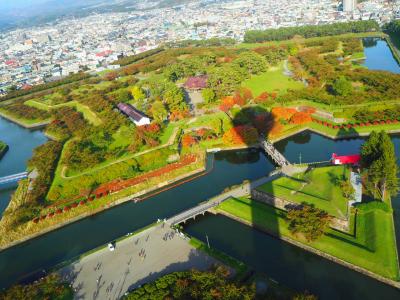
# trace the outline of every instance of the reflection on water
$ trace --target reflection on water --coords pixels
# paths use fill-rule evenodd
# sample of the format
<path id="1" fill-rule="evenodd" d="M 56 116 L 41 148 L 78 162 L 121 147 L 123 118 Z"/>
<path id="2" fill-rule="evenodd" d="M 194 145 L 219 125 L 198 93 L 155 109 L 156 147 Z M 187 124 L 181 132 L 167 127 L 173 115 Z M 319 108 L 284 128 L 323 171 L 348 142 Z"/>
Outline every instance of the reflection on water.
<path id="1" fill-rule="evenodd" d="M 260 151 L 257 149 L 252 149 L 250 150 L 251 151 L 247 150 L 230 151 L 217 153 L 215 155 L 215 160 L 222 161 L 226 161 L 233 164 L 242 164 L 255 163 L 259 161 L 260 159 Z"/>
<path id="2" fill-rule="evenodd" d="M 369 70 L 380 70 L 389 71 L 395 73 L 400 73 L 400 67 L 393 55 L 386 41 L 379 38 L 363 38 L 364 51 L 366 58 L 362 65 L 366 66 Z"/>

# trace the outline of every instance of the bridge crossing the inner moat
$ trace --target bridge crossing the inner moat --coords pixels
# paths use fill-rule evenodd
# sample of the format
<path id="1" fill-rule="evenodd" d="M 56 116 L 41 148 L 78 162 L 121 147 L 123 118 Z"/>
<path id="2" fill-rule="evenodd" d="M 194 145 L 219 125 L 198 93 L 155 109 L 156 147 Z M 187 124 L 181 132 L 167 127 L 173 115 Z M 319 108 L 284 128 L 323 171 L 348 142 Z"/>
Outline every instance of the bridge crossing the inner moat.
<path id="1" fill-rule="evenodd" d="M 276 163 L 281 167 L 290 166 L 291 164 L 284 156 L 284 155 L 277 150 L 272 143 L 267 140 L 260 140 L 260 144 L 261 146 L 264 150 L 274 161 Z"/>
<path id="2" fill-rule="evenodd" d="M 28 172 L 22 172 L 20 173 L 3 177 L 0 178 L 0 185 L 17 182 L 22 179 L 24 179 L 28 177 Z"/>

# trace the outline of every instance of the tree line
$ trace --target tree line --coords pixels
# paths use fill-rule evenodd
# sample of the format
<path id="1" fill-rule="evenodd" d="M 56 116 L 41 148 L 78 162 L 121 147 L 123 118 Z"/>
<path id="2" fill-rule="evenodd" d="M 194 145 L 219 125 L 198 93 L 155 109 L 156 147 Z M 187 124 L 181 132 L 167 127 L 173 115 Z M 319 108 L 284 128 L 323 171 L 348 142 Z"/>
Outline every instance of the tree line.
<path id="1" fill-rule="evenodd" d="M 92 75 L 86 73 L 80 72 L 79 73 L 73 74 L 66 77 L 62 79 L 38 85 L 26 90 L 15 90 L 10 92 L 5 96 L 0 98 L 0 101 L 3 101 L 27 95 L 36 92 L 42 91 L 59 86 L 71 83 L 92 77 Z"/>
<path id="2" fill-rule="evenodd" d="M 258 43 L 268 41 L 276 41 L 292 39 L 294 36 L 299 35 L 306 38 L 326 36 L 330 36 L 348 33 L 356 33 L 376 31 L 380 30 L 379 24 L 375 21 L 369 20 L 367 21 L 359 21 L 343 23 L 339 23 L 320 25 L 311 25 L 295 27 L 288 27 L 275 29 L 259 30 L 251 30 L 246 32 L 244 38 L 244 43 Z"/>

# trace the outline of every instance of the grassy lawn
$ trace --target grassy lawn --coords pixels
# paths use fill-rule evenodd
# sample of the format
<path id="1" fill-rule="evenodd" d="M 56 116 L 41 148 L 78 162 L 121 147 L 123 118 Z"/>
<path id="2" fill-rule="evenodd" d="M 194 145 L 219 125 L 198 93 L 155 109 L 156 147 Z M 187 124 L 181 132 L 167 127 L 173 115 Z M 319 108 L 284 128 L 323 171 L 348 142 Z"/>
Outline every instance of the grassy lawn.
<path id="1" fill-rule="evenodd" d="M 101 124 L 103 122 L 102 121 L 89 107 L 82 104 L 76 101 L 72 101 L 65 103 L 60 104 L 51 106 L 34 100 L 29 100 L 24 103 L 24 104 L 29 106 L 48 111 L 51 109 L 57 108 L 65 106 L 75 107 L 77 111 L 81 112 L 86 120 L 90 122 L 92 124 L 96 126 Z"/>
<path id="2" fill-rule="evenodd" d="M 271 67 L 267 72 L 257 75 L 253 76 L 242 83 L 242 86 L 249 88 L 252 92 L 255 97 L 266 91 L 269 92 L 277 92 L 281 93 L 285 92 L 289 89 L 300 89 L 304 87 L 302 83 L 295 80 L 283 74 L 283 61 L 276 67 Z"/>
<path id="3" fill-rule="evenodd" d="M 18 117 L 10 113 L 10 111 L 3 109 L 0 108 L 0 115 L 1 115 L 7 119 L 9 119 L 14 122 L 23 126 L 29 127 L 48 122 L 51 120 L 49 119 L 30 119 Z"/>
<path id="4" fill-rule="evenodd" d="M 357 53 L 353 53 L 351 56 L 351 60 L 356 60 L 365 59 L 365 55 L 364 52 L 355 52 Z"/>
<path id="5" fill-rule="evenodd" d="M 385 211 L 379 208 L 371 209 L 359 209 L 356 220 L 356 230 L 354 235 L 347 234 L 334 230 L 330 229 L 321 237 L 316 241 L 309 243 L 292 235 L 288 229 L 285 212 L 264 204 L 244 198 L 239 199 L 231 199 L 222 203 L 218 209 L 242 219 L 268 231 L 278 236 L 285 236 L 303 243 L 348 262 L 364 268 L 383 276 L 395 280 L 399 280 L 399 273 L 392 214 L 391 210 Z"/>
<path id="6" fill-rule="evenodd" d="M 347 215 L 347 205 L 348 201 L 343 195 L 339 183 L 340 181 L 349 176 L 349 170 L 344 166 L 333 166 L 331 167 L 327 167 L 317 168 L 311 171 L 297 174 L 292 177 L 282 177 L 267 183 L 259 187 L 258 190 L 263 191 L 278 197 L 281 198 L 298 203 L 306 202 L 326 211 L 331 215 L 342 218 Z"/>
<path id="7" fill-rule="evenodd" d="M 191 246 L 192 246 L 197 249 L 202 251 L 218 260 L 224 264 L 236 270 L 235 278 L 238 279 L 242 278 L 242 277 L 248 269 L 246 264 L 226 254 L 225 253 L 213 248 L 210 248 L 205 244 L 201 241 L 193 237 L 192 237 L 189 242 Z"/>
<path id="8" fill-rule="evenodd" d="M 400 130 L 400 124 L 391 124 L 377 125 L 373 125 L 366 127 L 362 127 L 347 129 L 335 129 L 324 126 L 313 122 L 313 123 L 308 124 L 308 127 L 329 135 L 333 136 L 342 137 L 355 135 L 360 134 L 364 134 L 369 133 L 374 130 L 376 131 L 380 131 L 384 130 L 385 131 Z"/>

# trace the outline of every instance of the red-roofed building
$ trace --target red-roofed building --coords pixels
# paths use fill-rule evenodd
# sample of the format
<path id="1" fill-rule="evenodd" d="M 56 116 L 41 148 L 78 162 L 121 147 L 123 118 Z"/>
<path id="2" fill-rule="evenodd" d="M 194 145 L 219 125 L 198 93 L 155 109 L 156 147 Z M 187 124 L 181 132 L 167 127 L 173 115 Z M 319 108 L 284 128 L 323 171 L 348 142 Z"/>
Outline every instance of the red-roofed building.
<path id="1" fill-rule="evenodd" d="M 113 53 L 113 51 L 111 50 L 107 50 L 100 52 L 95 55 L 98 57 L 107 57 Z"/>
<path id="2" fill-rule="evenodd" d="M 5 61 L 5 64 L 8 66 L 13 66 L 14 67 L 18 65 L 16 60 L 9 60 Z"/>
<path id="3" fill-rule="evenodd" d="M 189 77 L 185 83 L 184 82 L 184 87 L 188 89 L 195 90 L 199 90 L 203 89 L 207 87 L 207 81 L 208 77 L 207 75 L 203 75 L 201 76 Z"/>
<path id="4" fill-rule="evenodd" d="M 28 90 L 32 89 L 32 85 L 26 84 L 25 84 L 20 88 L 23 90 Z"/>
<path id="5" fill-rule="evenodd" d="M 361 158 L 362 157 L 358 154 L 353 155 L 339 156 L 335 153 L 333 153 L 332 156 L 332 163 L 335 165 L 344 165 L 346 164 L 359 165 Z"/>

